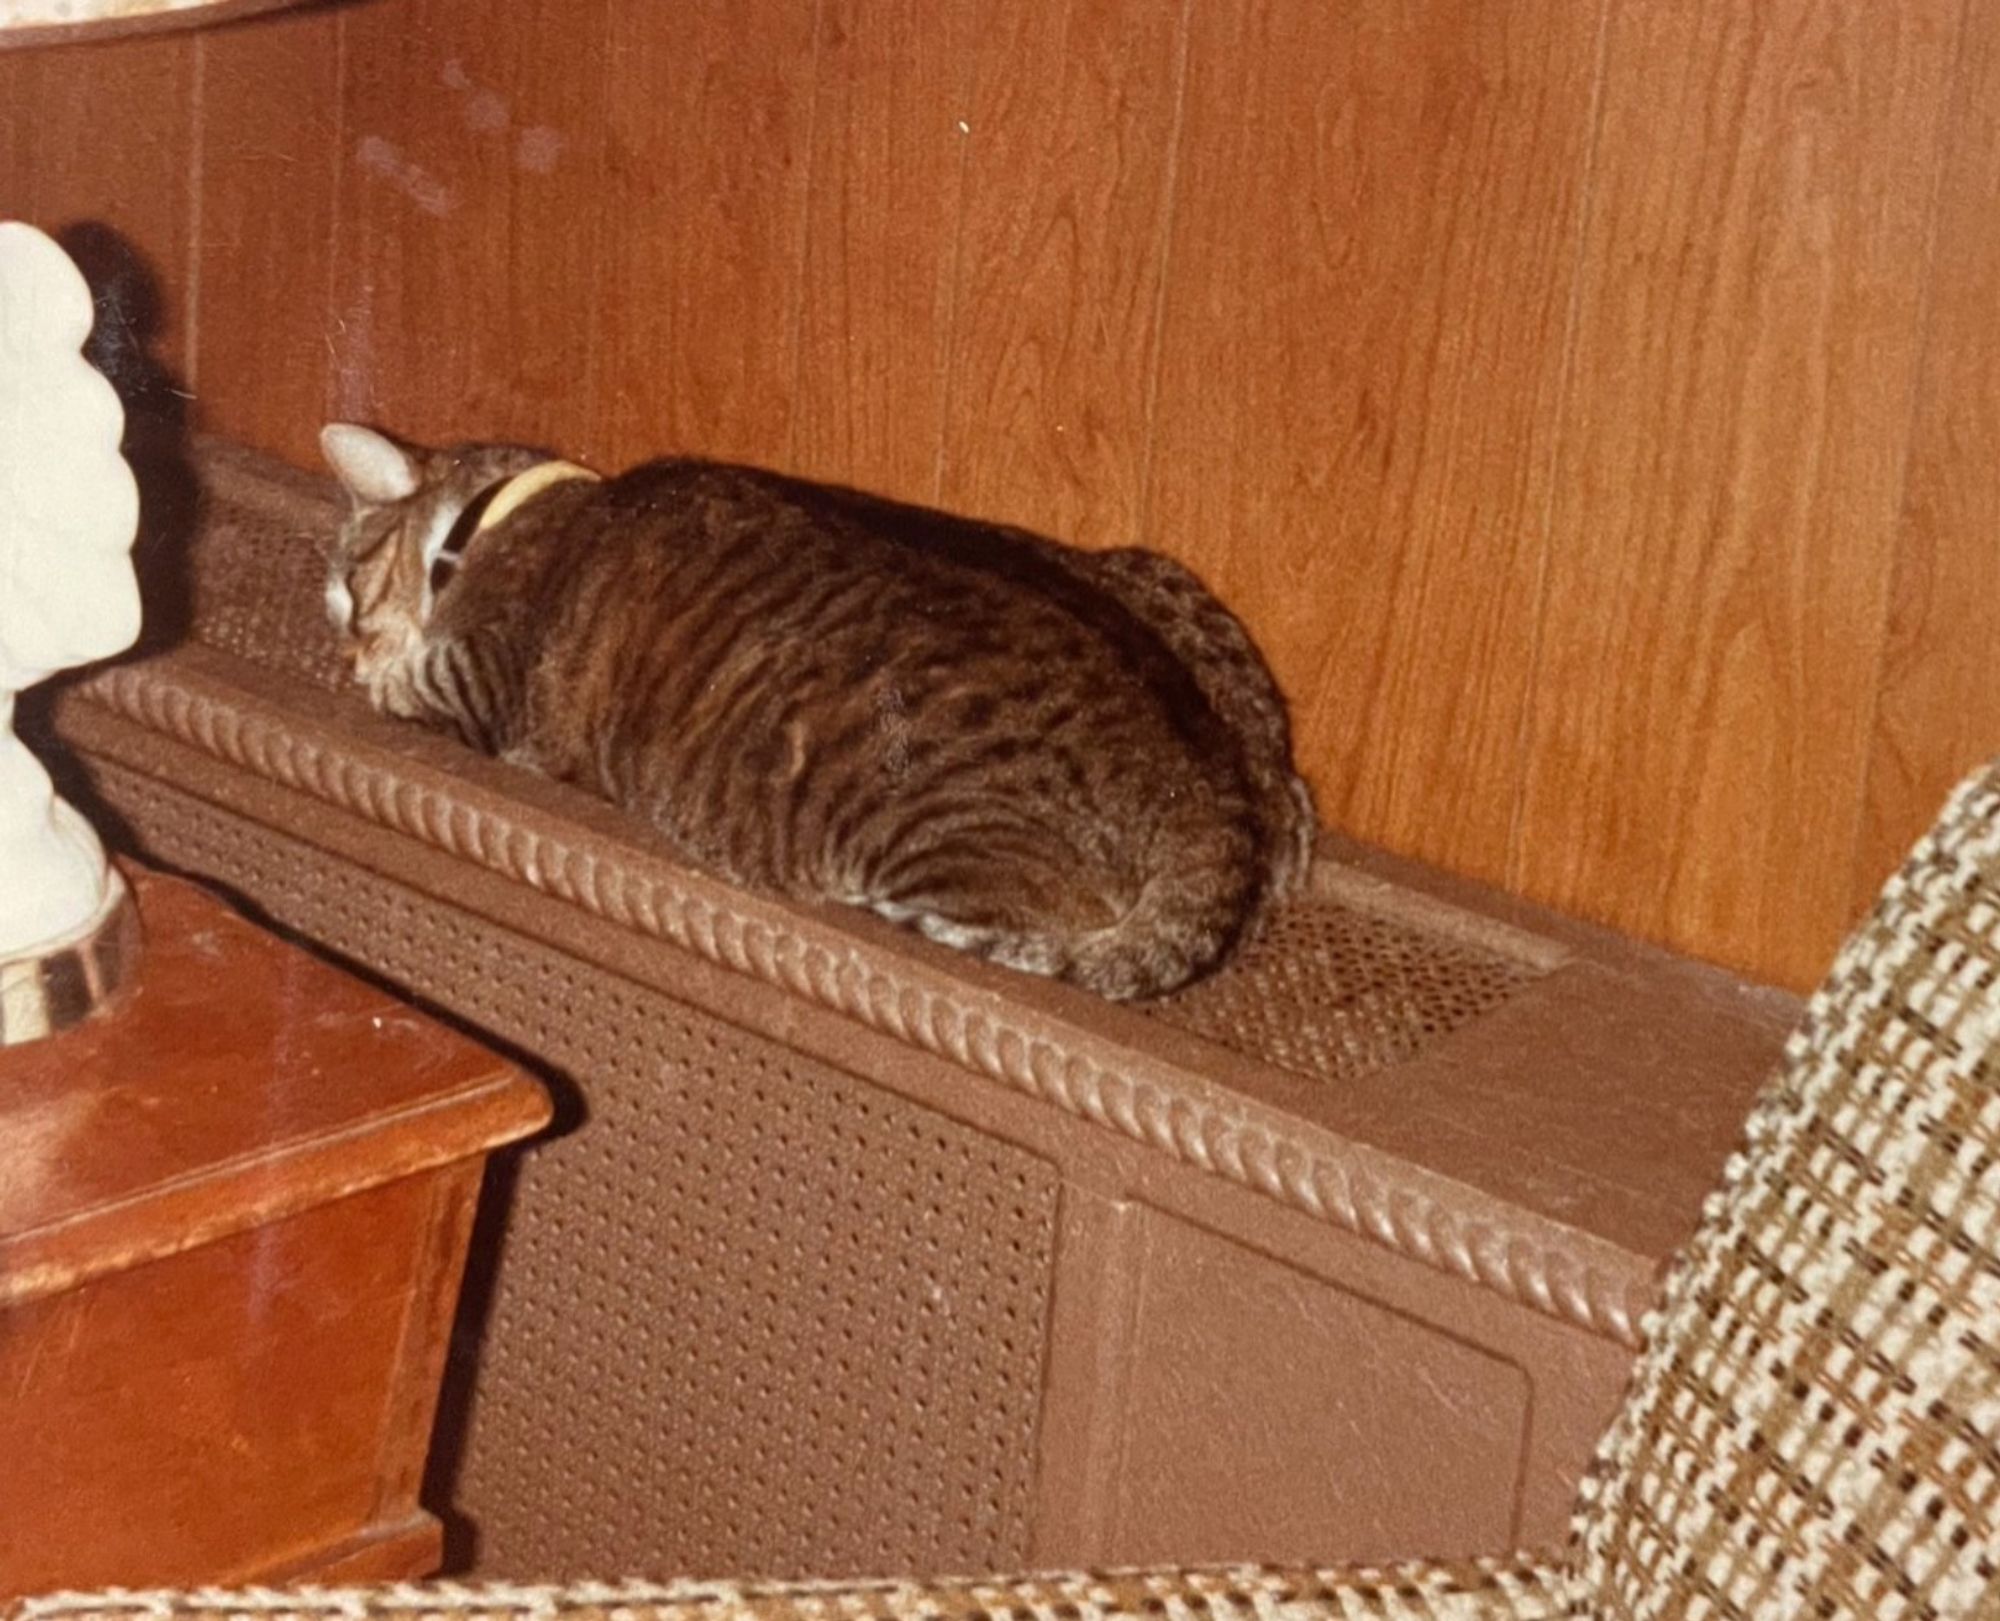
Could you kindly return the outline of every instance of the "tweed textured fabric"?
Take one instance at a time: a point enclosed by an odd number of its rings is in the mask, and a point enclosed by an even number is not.
[[[1552,1621],[1571,1614],[1561,1573],[1523,1561],[1480,1560],[1456,1563],[1324,1570],[1250,1567],[912,1582],[589,1584],[560,1587],[457,1586],[445,1584],[318,1591],[235,1590],[54,1596],[24,1602],[17,1621]]]
[[[1653,1317],[1630,1395],[1580,1493],[1573,1554],[1581,1585],[1605,1617],[1963,1617],[2000,1615],[2000,958],[2000,772],[1991,770],[1964,784],[1845,949],[1813,1002]]]

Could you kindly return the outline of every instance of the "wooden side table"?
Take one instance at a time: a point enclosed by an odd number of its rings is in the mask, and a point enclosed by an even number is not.
[[[0,1052],[0,1597],[61,1587],[406,1576],[435,1568],[440,1527],[416,1502],[485,1154],[547,1122],[547,1098],[527,1075],[384,994],[265,933],[190,884],[133,873],[148,944],[144,966],[128,999],[107,1017],[45,1042]]]

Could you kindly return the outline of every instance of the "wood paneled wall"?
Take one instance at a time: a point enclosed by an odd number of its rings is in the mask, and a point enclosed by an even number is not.
[[[1088,545],[1144,540],[1191,561],[1251,622],[1289,691],[1325,818],[1361,836],[1780,981],[1808,982],[1956,773],[2000,747],[2000,521],[2000,0],[870,0],[362,0],[209,34],[0,58],[0,212],[112,226],[151,270],[161,305],[155,341],[198,423],[307,460],[324,416],[360,415],[419,436],[526,436],[607,465],[670,448],[753,459],[1040,526]]]

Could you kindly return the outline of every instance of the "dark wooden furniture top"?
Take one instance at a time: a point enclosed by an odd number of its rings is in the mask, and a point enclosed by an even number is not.
[[[380,991],[263,932],[190,884],[139,874],[147,958],[131,1000],[112,1016],[59,1039],[0,1055],[0,1305],[16,1303],[484,1150],[534,1131],[548,1116],[541,1088],[512,1066]]]
[[[146,953],[132,991],[108,1016],[51,1040],[0,1052],[0,1390],[0,1595],[79,1585],[420,1575],[437,1564],[439,1524],[416,1503],[485,1154],[544,1125],[550,1110],[540,1087],[515,1067],[378,990],[267,934],[191,884],[134,872]]]

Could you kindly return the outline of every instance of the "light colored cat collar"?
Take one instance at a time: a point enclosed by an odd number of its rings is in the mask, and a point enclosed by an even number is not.
[[[601,482],[601,475],[579,465],[564,460],[548,460],[538,464],[504,482],[488,500],[473,532],[479,534],[496,527],[528,500],[555,484],[576,480]]]

